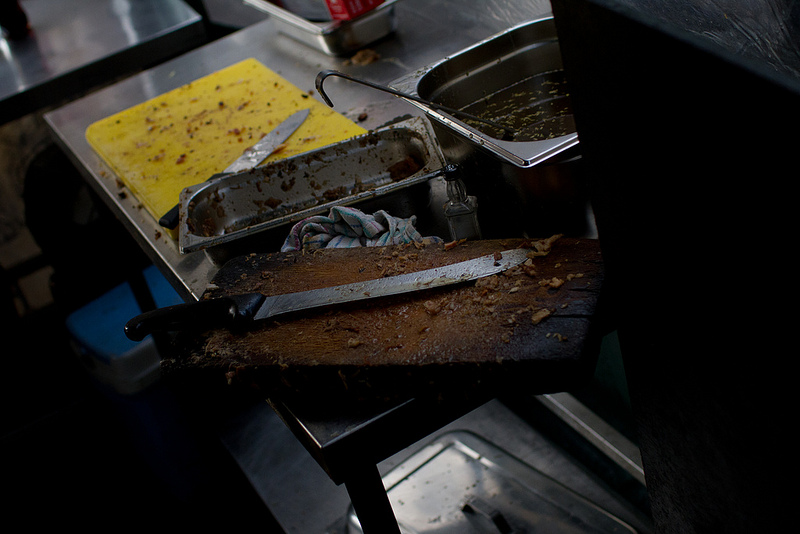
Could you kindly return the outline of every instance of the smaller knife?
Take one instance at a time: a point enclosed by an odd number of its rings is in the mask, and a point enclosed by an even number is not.
[[[285,141],[290,137],[305,120],[310,113],[310,109],[304,109],[294,113],[256,143],[245,151],[245,153],[228,166],[223,172],[212,175],[208,180],[209,181],[228,175],[252,169],[268,157]],[[176,205],[159,219],[159,225],[165,228],[172,229],[177,227],[179,220],[179,205]]]
[[[124,327],[126,336],[131,340],[140,341],[148,335],[157,332],[228,327],[241,327],[287,313],[339,304],[418,291],[466,282],[499,273],[525,262],[529,249],[513,249],[462,262],[412,273],[325,288],[268,296],[257,293],[252,293],[216,298],[162,308],[146,312],[131,319]]]

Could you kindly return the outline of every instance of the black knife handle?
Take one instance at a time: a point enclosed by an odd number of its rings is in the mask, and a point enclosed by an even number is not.
[[[163,215],[158,222],[161,227],[168,229],[174,229],[178,226],[179,220],[179,204],[177,204]],[[211,181],[232,174],[227,172],[220,172],[222,173],[217,173],[211,176],[207,181]]]
[[[178,226],[179,218],[179,205],[176,205],[172,208],[160,218],[158,222],[161,227],[169,229],[173,229]]]
[[[257,293],[203,300],[193,303],[180,304],[157,309],[140,314],[127,322],[124,328],[126,336],[133,341],[140,341],[148,335],[153,333],[194,329],[203,329],[243,325],[250,322],[261,304],[266,298],[262,295]]]

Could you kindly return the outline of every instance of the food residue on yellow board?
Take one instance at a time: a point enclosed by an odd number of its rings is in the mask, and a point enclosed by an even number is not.
[[[181,191],[186,187],[204,182],[215,173],[222,171],[256,142],[293,113],[301,109],[310,108],[311,113],[297,131],[263,163],[296,155],[363,134],[366,130],[303,91],[255,60],[247,59],[90,125],[86,132],[88,142],[114,171],[119,179],[157,219],[177,203]]]

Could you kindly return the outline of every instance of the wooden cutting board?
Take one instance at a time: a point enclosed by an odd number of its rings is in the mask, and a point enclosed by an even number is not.
[[[398,387],[406,388],[472,373],[487,379],[494,373],[524,377],[531,390],[557,391],[593,369],[599,337],[593,329],[603,277],[602,261],[598,241],[559,238],[543,256],[533,252],[529,262],[506,272],[465,284],[321,310],[304,312],[292,317],[263,323],[247,333],[217,329],[192,338],[178,358],[164,361],[166,371],[174,373],[208,370],[270,389],[278,388],[306,392],[389,390]],[[541,245],[547,241],[512,239],[467,242],[449,249],[440,245],[322,250],[312,253],[293,252],[252,255],[236,258],[222,267],[204,298],[255,291],[270,294],[299,291],[422,270],[522,246]]]
[[[248,148],[297,110],[310,108],[310,115],[278,152],[269,157],[265,163],[305,152],[363,134],[366,130],[312,97],[254,59],[247,59],[157,97],[91,124],[85,134],[88,142],[153,216],[158,219],[178,202],[180,192],[186,187],[203,182],[216,172],[221,172]]]

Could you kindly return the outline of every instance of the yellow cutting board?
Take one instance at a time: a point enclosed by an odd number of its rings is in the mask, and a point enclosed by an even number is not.
[[[265,163],[295,155],[363,134],[366,130],[312,97],[254,59],[247,59],[157,97],[91,124],[86,131],[87,141],[150,213],[158,219],[178,202],[180,192],[186,187],[204,182],[214,173],[222,171],[248,148],[297,110],[309,108],[311,113],[293,135]],[[176,232],[168,232],[175,238]]]

